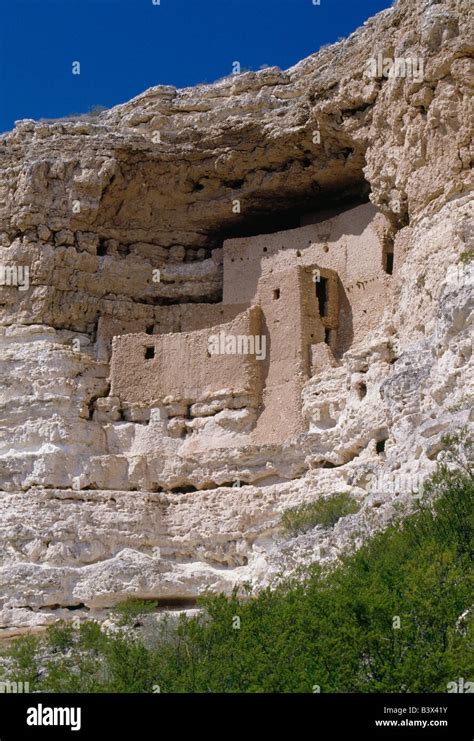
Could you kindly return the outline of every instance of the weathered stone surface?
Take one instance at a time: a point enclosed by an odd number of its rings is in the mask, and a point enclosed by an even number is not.
[[[248,580],[255,588],[315,557],[329,561],[388,524],[399,506],[408,506],[435,465],[442,434],[470,422],[472,411],[472,269],[460,261],[474,229],[470,191],[472,63],[468,32],[473,8],[462,0],[423,2],[401,0],[348,37],[286,70],[269,69],[183,90],[158,86],[90,121],[18,122],[14,131],[0,138],[0,263],[29,266],[29,290],[0,285],[0,631],[8,635],[73,614],[105,616],[107,607],[128,596],[192,600],[205,589],[230,591],[235,583]],[[321,210],[321,224],[344,199],[361,199],[370,191],[370,200],[390,222],[396,264],[389,303],[376,328],[335,362],[318,354],[301,396],[308,430],[295,441],[257,446],[242,444],[242,437],[254,422],[247,400],[228,392],[198,401],[195,418],[171,398],[148,414],[139,407],[122,408],[110,395],[110,340],[115,333],[192,331],[192,303],[218,303],[222,298],[222,243],[225,238],[280,231],[293,225],[294,212]],[[341,519],[331,531],[315,528],[292,539],[280,529],[284,509],[341,491],[350,491],[362,506],[357,514]],[[423,78],[370,76],[369,61],[380,53],[386,58],[423,59]],[[177,305],[162,329],[163,306]],[[241,200],[240,216],[231,211],[234,198]]]

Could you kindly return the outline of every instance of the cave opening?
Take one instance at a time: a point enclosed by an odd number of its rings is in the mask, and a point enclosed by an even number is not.
[[[376,442],[376,453],[380,455],[381,454],[385,452],[385,447],[386,439],[383,439]]]
[[[189,484],[186,485],[171,487],[168,491],[173,494],[184,494],[197,492],[198,490],[196,486]]]
[[[216,231],[208,234],[210,246],[218,246],[228,239],[249,237],[280,232],[298,228],[325,220],[357,206],[369,202],[370,185],[363,178],[356,183],[351,183],[341,190],[321,192],[314,182],[306,191],[298,194],[294,193],[289,193],[283,198],[274,194],[269,205],[268,197],[254,197],[252,212],[243,209],[239,216],[233,215],[232,221],[228,220]]]

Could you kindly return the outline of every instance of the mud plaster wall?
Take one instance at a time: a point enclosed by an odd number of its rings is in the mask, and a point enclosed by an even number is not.
[[[324,326],[319,315],[312,267],[293,266],[285,271],[269,273],[261,277],[256,298],[257,304],[227,323],[217,323],[224,305],[199,306],[195,321],[215,322],[214,326],[204,330],[151,336],[143,333],[114,337],[113,347],[111,396],[120,398],[123,403],[159,405],[166,399],[191,402],[210,396],[223,389],[235,395],[245,392],[261,406],[257,424],[251,438],[254,443],[274,443],[289,440],[304,430],[301,408],[301,391],[310,374],[311,362],[311,344],[324,341]],[[208,336],[220,333],[238,335],[266,335],[266,358],[257,361],[253,356],[238,355],[208,356]],[[146,346],[155,348],[155,358],[145,360]],[[230,309],[234,312],[238,305],[231,305]]]
[[[254,303],[258,290],[259,277],[276,271],[281,272],[295,266],[314,266],[335,271],[339,277],[339,327],[334,352],[340,355],[378,326],[384,310],[392,279],[383,269],[383,237],[388,228],[388,221],[370,204],[364,204],[323,222],[272,234],[228,240],[224,244],[224,280],[223,303],[228,304],[245,302]]]
[[[97,346],[98,359],[104,362],[109,362],[111,354],[113,337],[130,333],[139,333],[146,332],[153,335],[194,331],[226,323],[231,321],[248,308],[248,304],[234,304],[230,305],[193,303],[177,305],[155,307],[152,317],[130,320],[122,320],[118,318],[105,316],[99,319],[97,338]]]
[[[208,356],[208,337],[216,333],[215,329],[151,336],[144,333],[123,335],[114,338],[111,368],[111,395],[118,397],[125,403],[139,403],[157,406],[167,397],[193,402],[224,389],[236,394],[246,392],[259,397],[261,390],[261,362],[254,355],[222,354]],[[217,330],[232,335],[254,336],[262,334],[261,308],[255,306],[242,313],[233,321],[219,326]],[[146,347],[154,347],[155,358],[145,359]]]
[[[337,357],[378,325],[384,309],[391,278],[383,270],[384,233],[388,225],[371,204],[365,204],[323,221],[293,230],[254,237],[229,240],[224,243],[224,303],[155,307],[155,323],[144,333],[115,338],[111,373],[112,383],[111,394],[126,403],[161,404],[166,397],[193,402],[224,389],[232,393],[248,392],[259,402],[263,386],[262,403],[256,426],[250,436],[256,444],[281,442],[292,438],[305,430],[301,409],[301,390],[313,372],[332,363],[334,359],[327,347]],[[266,335],[266,359],[257,361],[252,356],[232,355],[208,356],[208,337],[219,332],[237,335]],[[137,322],[100,328],[104,336],[125,331],[137,331]],[[320,315],[317,287],[322,279],[326,280],[327,295],[324,316]],[[146,345],[155,347],[154,359],[145,359]]]
[[[243,303],[231,305],[220,304],[203,304],[193,305],[189,304],[181,307],[180,326],[180,331],[192,331],[212,327],[232,321],[239,314],[245,311],[249,306]]]
[[[263,365],[264,381],[263,404],[256,428],[252,434],[254,442],[264,443],[280,442],[289,439],[303,431],[304,427],[301,412],[301,391],[310,371],[310,345],[319,337],[324,336],[318,313],[311,273],[299,267],[288,270],[265,274],[259,281],[257,298],[264,315],[264,329],[268,335],[267,346],[267,358]]]

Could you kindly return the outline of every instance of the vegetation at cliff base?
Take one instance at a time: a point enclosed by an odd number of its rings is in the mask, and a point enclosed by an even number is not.
[[[306,503],[296,508],[287,509],[283,514],[281,524],[287,532],[294,535],[319,525],[325,528],[333,527],[339,519],[349,514],[355,513],[360,509],[359,505],[348,492],[344,492],[334,494],[327,498],[322,498],[312,502]]]
[[[97,623],[88,620],[76,627],[60,624],[51,628],[45,638],[26,637],[15,642],[2,662],[10,680],[30,682],[30,691],[76,692],[245,692],[249,693],[374,692],[445,692],[461,680],[474,681],[473,559],[474,499],[473,475],[464,454],[453,453],[456,469],[442,464],[425,488],[427,496],[420,504],[418,511],[375,537],[327,574],[314,565],[303,580],[290,580],[276,588],[263,590],[256,598],[212,596],[203,599],[203,611],[197,616],[157,622],[153,644],[141,641],[131,626],[145,609],[128,605],[120,612],[125,627],[105,634]],[[459,440],[453,435],[448,442],[453,450]]]

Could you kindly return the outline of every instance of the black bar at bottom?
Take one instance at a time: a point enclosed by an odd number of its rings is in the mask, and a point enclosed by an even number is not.
[[[247,736],[261,725],[267,734],[272,729],[283,731],[282,723],[296,732],[308,726],[314,730],[313,737],[323,739],[342,734],[350,738],[361,734],[363,738],[412,739],[449,739],[473,741],[472,700],[470,694],[346,694],[278,695],[184,694],[176,695],[156,693],[147,695],[73,694],[0,694],[0,741],[14,741],[33,739],[93,739],[113,733],[119,738],[158,738],[174,728],[179,735],[200,731],[210,735],[230,733]]]

